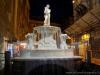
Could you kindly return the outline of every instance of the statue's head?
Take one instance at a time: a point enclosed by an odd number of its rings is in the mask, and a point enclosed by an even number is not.
[[[48,4],[45,6],[48,8],[50,8],[50,5]]]

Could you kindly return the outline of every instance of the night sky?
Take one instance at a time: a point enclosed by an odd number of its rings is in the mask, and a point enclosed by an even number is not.
[[[45,8],[46,4],[50,4],[51,14],[51,21],[53,22],[57,22],[58,23],[64,19],[69,18],[67,17],[73,16],[73,9],[72,0],[29,0],[30,6],[30,19],[43,20],[44,20],[44,6]]]

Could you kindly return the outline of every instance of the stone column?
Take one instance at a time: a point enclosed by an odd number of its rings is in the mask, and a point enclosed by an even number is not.
[[[90,33],[90,37],[87,44],[86,57],[86,63],[89,64],[91,63],[91,46],[92,42],[91,31]]]
[[[75,55],[79,55],[79,47],[78,43],[79,39],[78,41],[79,38],[77,33],[75,33],[74,36],[75,42],[74,40],[75,46]]]
[[[93,1],[96,1],[94,0],[88,0],[88,6],[90,11],[93,7]]]
[[[3,40],[3,49],[2,53],[6,53],[4,52],[7,51],[7,47],[8,41],[8,37],[5,37],[4,35]]]

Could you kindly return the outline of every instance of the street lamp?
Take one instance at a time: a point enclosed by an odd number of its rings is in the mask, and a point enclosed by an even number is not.
[[[82,40],[89,41],[90,35],[91,34],[85,34],[82,36]]]

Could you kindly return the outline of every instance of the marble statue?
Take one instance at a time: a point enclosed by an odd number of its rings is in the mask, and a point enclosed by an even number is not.
[[[33,42],[34,44],[33,37],[32,33],[28,33],[25,37],[27,40],[27,48],[30,49],[34,49]]]
[[[50,14],[51,10],[50,9],[49,10],[50,6],[48,3],[44,9],[44,16],[45,20],[44,21],[44,25],[50,26]]]
[[[60,44],[61,49],[68,49],[66,42],[67,36],[67,34],[62,34],[60,35],[61,41],[61,46]]]

